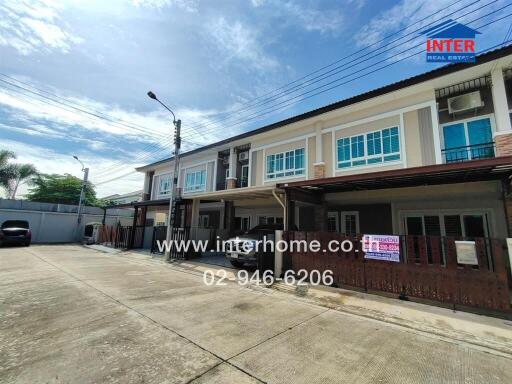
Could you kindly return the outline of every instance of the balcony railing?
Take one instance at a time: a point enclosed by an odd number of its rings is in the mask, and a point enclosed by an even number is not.
[[[240,178],[236,180],[236,188],[240,188],[247,187],[248,185],[248,178]],[[227,180],[223,182],[218,182],[216,185],[216,190],[218,191],[227,189]]]
[[[458,147],[447,149],[443,149],[442,152],[443,159],[445,163],[464,162],[464,161],[481,159],[494,158],[495,156],[495,142],[485,143]]]

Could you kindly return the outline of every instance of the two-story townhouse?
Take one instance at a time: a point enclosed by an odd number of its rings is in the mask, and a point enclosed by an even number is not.
[[[223,238],[261,223],[284,222],[286,229],[295,226],[302,230],[322,230],[346,233],[441,235],[506,238],[509,234],[509,177],[512,171],[512,131],[510,117],[512,105],[512,46],[479,55],[475,63],[450,65],[245,133],[185,153],[181,156],[178,183],[181,199],[175,226],[214,228]],[[146,225],[146,247],[153,226],[166,225],[172,182],[173,158],[140,167],[136,170],[145,173],[144,192],[145,200],[133,205],[141,211],[139,225]]]

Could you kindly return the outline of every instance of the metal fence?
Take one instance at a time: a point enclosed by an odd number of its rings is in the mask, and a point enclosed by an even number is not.
[[[105,225],[100,227],[99,226],[96,242],[111,247],[125,249],[129,247],[129,239],[132,226],[125,226],[117,225],[111,226]]]
[[[410,297],[434,301],[447,304],[488,309],[499,311],[510,311],[510,297],[503,241],[489,238],[474,238],[478,265],[458,265],[455,243],[460,238],[435,236],[400,236],[400,262],[393,262],[369,259],[365,259],[360,237],[347,237],[340,234],[328,232],[305,232],[292,231],[283,233],[286,241],[294,240],[319,241],[324,252],[305,252],[295,249],[285,254],[286,260],[285,267],[297,271],[301,269],[322,271],[333,270],[335,285],[342,287],[361,289],[367,291],[384,292],[398,295],[403,298]],[[355,247],[349,252],[329,252],[328,242],[332,240],[340,241],[351,240]]]

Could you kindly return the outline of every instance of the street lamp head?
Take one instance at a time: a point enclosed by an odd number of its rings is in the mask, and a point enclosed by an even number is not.
[[[147,94],[151,99],[157,100],[157,98],[155,94],[151,91],[148,91]]]
[[[79,160],[77,156],[75,155],[73,155],[73,158],[77,160]]]

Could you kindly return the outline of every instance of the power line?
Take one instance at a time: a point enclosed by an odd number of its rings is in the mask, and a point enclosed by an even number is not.
[[[94,117],[100,119],[108,121],[117,125],[118,126],[120,125],[139,132],[147,134],[149,133],[158,135],[164,137],[164,134],[154,132],[148,128],[139,125],[134,123],[130,123],[117,117],[113,117],[104,113],[89,109],[84,109],[85,107],[78,103],[69,101],[69,100],[61,96],[55,95],[49,92],[41,90],[28,84],[7,75],[0,73],[0,75],[14,80],[22,84],[25,84],[32,87],[33,89],[37,89],[39,92],[33,90],[6,80],[0,78],[0,81],[12,87],[19,89],[21,93],[26,92],[45,99],[50,100],[54,103],[66,106],[80,112]],[[46,96],[40,92],[43,92],[54,96],[55,97]],[[59,100],[66,100],[63,102]]]
[[[397,55],[405,53],[421,45],[421,43],[400,52],[386,59],[378,61],[377,62],[350,73],[346,75],[319,86],[270,106],[256,111],[252,114],[233,121],[231,124],[223,125],[223,129],[228,128],[245,123],[254,119],[282,109],[283,108],[275,108],[281,106],[288,106],[294,103],[289,103],[295,100],[295,101],[299,102],[328,91],[352,81],[361,77],[359,76],[352,80],[341,83],[334,87],[330,87],[321,92],[314,93],[313,95],[303,98],[301,97],[323,88],[327,87],[371,67],[384,61],[397,56]],[[512,5],[511,3],[505,6],[477,18],[467,23],[469,24],[489,16],[506,8]],[[505,16],[494,21],[491,24],[500,20],[509,16]],[[207,129],[202,134],[209,132]],[[481,27],[489,25],[487,24]]]
[[[378,48],[356,58],[340,66],[338,66],[328,71],[294,87],[278,94],[270,98],[263,100],[258,103],[254,104],[253,109],[255,106],[267,104],[284,96],[291,91],[297,91],[317,83],[342,71],[339,69],[344,67],[351,63],[357,62],[345,69],[353,67],[391,50],[401,45],[418,38],[422,36],[417,35],[415,37],[397,45],[390,47],[383,51],[357,63],[358,60],[378,51],[384,47]],[[401,40],[434,23],[461,10],[473,5],[481,0],[477,0],[451,13],[433,21],[413,31],[390,42],[391,43]],[[496,2],[498,0],[495,0],[476,9],[458,17],[457,19],[464,17]],[[218,125],[219,122],[232,119],[232,115],[230,117],[222,119],[202,125],[203,128],[213,124]],[[346,56],[334,63],[342,61],[342,60],[362,51],[369,47],[366,47],[353,54]],[[248,109],[246,108],[242,108],[234,112],[239,112]],[[384,40],[390,36],[394,35],[393,33],[380,41]],[[194,128],[202,127],[200,125],[195,125]],[[455,2],[448,7],[450,7],[459,2]],[[318,70],[312,73],[318,73],[321,70]],[[427,18],[435,14],[428,15]],[[403,30],[408,28],[411,26],[401,29]],[[417,22],[422,22],[425,18],[421,19],[423,20]]]
[[[268,92],[253,99],[243,104],[242,108],[217,114],[218,115],[223,115],[230,112],[231,114],[241,112],[245,110],[249,107],[256,101],[265,97],[266,96],[271,95],[278,91],[285,89],[291,85],[295,84],[300,81],[306,79],[311,76],[339,63],[344,60],[353,56],[363,51],[384,41],[390,37],[394,36],[423,21],[431,17],[441,11],[443,11],[465,0],[458,0],[450,5],[427,16],[393,33],[388,35],[383,38],[360,49],[335,61],[305,75],[297,79]],[[481,1],[482,0],[477,0],[463,7],[465,8]],[[459,8],[458,10],[449,14],[444,16],[444,18],[460,10]]]
[[[359,78],[366,76],[371,73],[374,73],[380,70],[412,57],[424,52],[426,50],[422,49],[422,50],[418,51],[407,56],[401,58],[384,66],[378,68],[371,72],[365,74],[358,77]],[[508,40],[480,51],[480,55],[486,52],[501,46],[512,41],[512,40]],[[512,13],[509,14],[476,28],[484,28],[488,26],[504,19],[511,16]],[[136,171],[132,171],[123,176],[117,177],[113,179],[104,181],[97,185],[105,184],[111,181],[117,180]],[[356,79],[352,79],[349,81],[353,81]],[[308,96],[311,97],[313,96]]]

